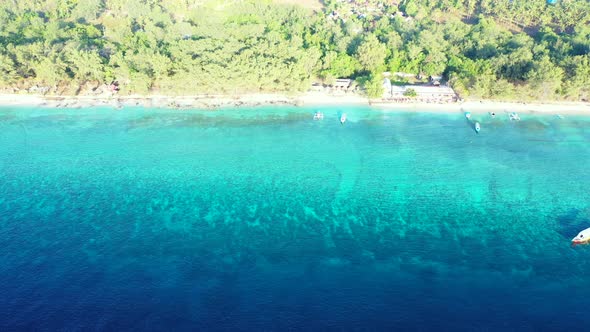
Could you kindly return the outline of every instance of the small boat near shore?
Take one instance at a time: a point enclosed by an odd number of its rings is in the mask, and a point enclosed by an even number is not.
[[[471,112],[465,112],[464,114],[466,118],[466,119],[470,119],[471,117]]]
[[[572,246],[574,246],[580,244],[586,244],[590,243],[590,228],[589,228],[582,230],[577,236],[572,239]]]
[[[474,127],[475,131],[478,133],[480,132],[481,128],[480,124],[479,122],[475,122]]]
[[[513,112],[509,114],[509,116],[510,120],[515,121],[520,121],[520,116],[515,112]]]
[[[340,123],[343,124],[346,122],[347,118],[346,113],[343,113],[340,117]]]
[[[324,114],[321,112],[315,112],[313,119],[316,120],[322,120],[324,118]]]

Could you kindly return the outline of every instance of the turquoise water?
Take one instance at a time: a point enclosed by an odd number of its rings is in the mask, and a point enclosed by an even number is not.
[[[212,111],[78,109],[74,110],[2,108],[0,115],[0,330],[392,330],[561,330],[580,327],[588,309],[590,247],[571,248],[569,241],[579,230],[590,227],[589,190],[590,118],[521,115],[522,122],[510,122],[507,116],[472,115],[483,127],[478,135],[461,114],[397,113],[375,109],[346,107],[321,108],[325,115],[324,121],[311,120],[316,108],[266,108]],[[347,112],[348,122],[342,126],[338,121],[340,112]]]

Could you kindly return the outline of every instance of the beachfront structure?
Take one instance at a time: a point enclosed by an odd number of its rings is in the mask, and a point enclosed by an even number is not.
[[[352,83],[352,80],[350,79],[336,79],[334,83],[334,84],[331,85],[332,88],[339,90],[347,90],[351,87]]]
[[[384,96],[382,101],[387,102],[387,101],[394,102],[419,102],[440,103],[457,102],[457,96],[453,89],[447,86],[417,85],[406,85],[398,86],[394,85],[388,90],[384,81],[383,88],[384,86]],[[415,96],[409,96],[408,90],[412,89],[415,93]]]
[[[352,79],[345,79],[341,78],[335,80],[331,83],[316,83],[312,84],[310,91],[327,93],[336,94],[344,94],[355,91],[355,86]]]
[[[431,75],[430,78],[430,82],[434,85],[440,85],[443,78],[442,75]]]

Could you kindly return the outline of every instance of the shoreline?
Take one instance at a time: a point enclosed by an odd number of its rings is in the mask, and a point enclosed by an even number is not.
[[[363,96],[351,94],[338,95],[312,92],[303,94],[298,95],[272,94],[215,95],[175,96],[154,95],[146,96],[137,95],[123,96],[50,96],[26,94],[0,94],[0,107],[17,106],[22,106],[56,108],[65,108],[110,107],[117,108],[139,106],[137,107],[187,109],[202,109],[213,110],[221,108],[268,106],[274,105],[307,107],[320,106],[356,105],[373,107],[384,111],[435,112],[470,112],[475,113],[510,112],[552,114],[565,114],[590,115],[590,102],[539,102],[533,103],[492,101],[494,100],[468,101],[452,103],[401,103],[383,102],[379,100],[370,100]]]
[[[563,114],[576,115],[590,115],[590,103],[580,102],[537,102],[533,103],[517,102],[503,102],[491,100],[483,100],[479,101],[468,101],[446,104],[435,104],[423,103],[407,104],[375,103],[371,106],[385,110],[399,110],[421,112],[427,111],[438,112],[469,112],[475,114],[487,114],[492,112],[499,113],[509,113],[514,112],[528,114],[536,114],[559,115]]]

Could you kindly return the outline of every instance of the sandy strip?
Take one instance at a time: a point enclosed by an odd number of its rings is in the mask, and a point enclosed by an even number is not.
[[[349,94],[333,95],[317,92],[310,92],[296,97],[300,104],[306,106],[338,105],[369,105],[369,100],[365,97],[353,94]]]
[[[108,106],[117,108],[127,106],[136,106],[162,108],[172,108],[179,109],[198,108],[213,109],[223,107],[255,106],[264,105],[299,105],[299,101],[296,98],[283,95],[269,94],[255,94],[234,96],[218,95],[176,96],[153,95],[147,96],[138,95],[120,96],[116,95],[108,96],[58,96],[14,94],[0,94],[0,106],[37,106],[63,108],[76,108],[102,106]]]
[[[44,104],[45,100],[42,96],[34,95],[9,94],[0,94],[0,105],[39,105]]]
[[[387,111],[447,112],[498,113],[518,112],[523,113],[572,114],[590,115],[590,103],[574,102],[530,103],[518,103],[487,101],[469,101],[457,103],[440,104],[426,103],[381,103],[377,101],[370,101],[365,97],[352,94],[333,95],[317,92],[312,92],[295,96],[279,94],[248,94],[231,96],[225,95],[170,96],[158,95],[143,96],[139,95],[123,96],[51,96],[20,94],[0,94],[0,106],[38,106],[64,108],[76,108],[102,106],[119,108],[126,106],[185,109],[193,108],[214,109],[225,107],[276,105],[313,106],[344,105],[368,105]]]
[[[422,111],[443,112],[452,112],[493,113],[512,113],[510,112],[525,113],[565,114],[590,115],[590,103],[574,102],[558,102],[536,103],[519,103],[489,101],[468,101],[460,103],[438,104],[421,103],[411,104],[390,104],[374,103],[372,106],[386,110]]]

